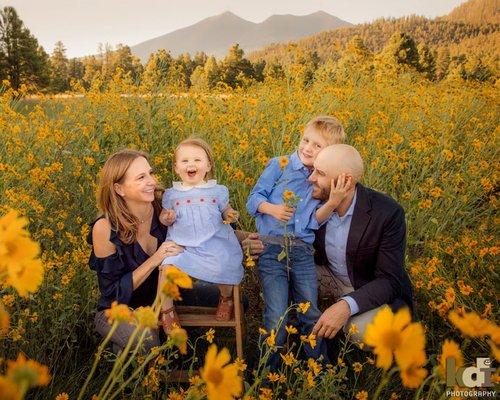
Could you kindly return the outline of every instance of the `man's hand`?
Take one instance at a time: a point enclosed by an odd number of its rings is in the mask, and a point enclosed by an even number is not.
[[[176,218],[176,214],[174,210],[170,209],[163,209],[160,214],[159,219],[162,224],[166,226],[170,226],[174,223]]]
[[[242,240],[241,244],[244,254],[247,254],[247,250],[250,254],[253,260],[257,260],[261,252],[264,250],[264,246],[263,242],[259,239],[259,235],[256,233],[251,233],[243,240]]]
[[[348,303],[344,300],[340,300],[325,310],[315,325],[312,332],[318,337],[324,337],[330,339],[334,337],[339,330],[343,328],[351,315],[351,311]]]

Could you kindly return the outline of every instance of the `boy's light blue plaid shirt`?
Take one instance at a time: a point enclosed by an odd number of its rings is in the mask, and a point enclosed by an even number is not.
[[[319,228],[315,214],[320,201],[312,198],[312,185],[307,179],[312,171],[303,165],[297,153],[295,151],[289,158],[289,164],[282,170],[280,166],[278,157],[271,159],[250,194],[246,204],[248,212],[256,218],[257,231],[262,235],[284,236],[284,223],[269,215],[258,212],[258,208],[261,203],[266,201],[273,204],[283,204],[283,191],[292,190],[300,199],[296,206],[296,211],[287,224],[286,232],[303,241],[310,244],[314,243],[314,230]]]

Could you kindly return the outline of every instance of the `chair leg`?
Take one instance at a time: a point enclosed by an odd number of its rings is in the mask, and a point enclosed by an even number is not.
[[[233,287],[234,308],[235,326],[236,344],[237,356],[241,359],[243,359],[243,347],[242,316],[241,303],[240,286],[238,285]]]

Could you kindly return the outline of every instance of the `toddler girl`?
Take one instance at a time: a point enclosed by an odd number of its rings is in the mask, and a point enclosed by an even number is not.
[[[206,142],[197,138],[191,138],[180,142],[174,153],[174,168],[181,181],[173,183],[173,187],[165,191],[162,201],[163,210],[160,215],[160,221],[165,225],[169,226],[166,240],[172,241],[185,248],[183,252],[175,256],[164,258],[162,265],[175,265],[194,278],[218,284],[220,292],[219,303],[216,314],[217,320],[229,320],[233,311],[232,286],[239,284],[243,277],[243,269],[242,264],[243,256],[241,248],[232,227],[222,222],[235,222],[239,215],[229,204],[229,193],[227,188],[214,180],[214,163],[210,148]],[[164,331],[168,334],[174,323],[180,325],[171,298],[162,303],[161,320]],[[164,279],[161,266],[159,284],[161,288]]]

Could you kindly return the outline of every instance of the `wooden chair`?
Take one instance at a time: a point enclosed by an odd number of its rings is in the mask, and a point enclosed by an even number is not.
[[[240,285],[235,285],[233,289],[234,312],[232,318],[227,321],[219,321],[215,319],[216,307],[190,306],[185,306],[179,305],[175,307],[182,327],[224,327],[233,328],[235,331],[236,353],[238,358],[243,359],[243,343],[244,325],[242,307]],[[187,371],[173,371],[172,378],[173,381],[187,381],[189,378]]]

